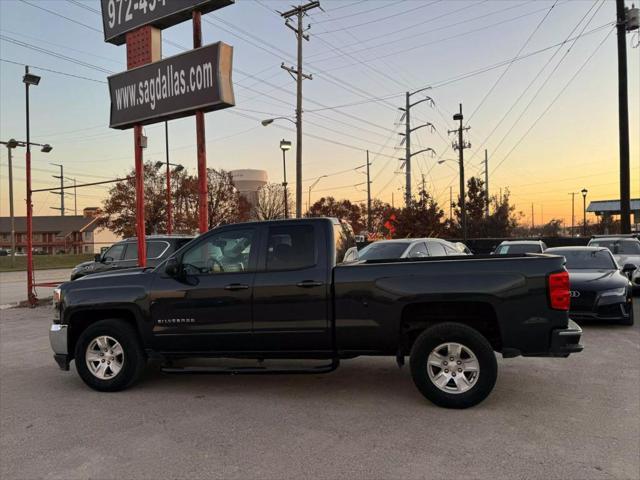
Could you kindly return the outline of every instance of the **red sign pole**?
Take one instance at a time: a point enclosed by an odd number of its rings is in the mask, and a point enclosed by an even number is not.
[[[134,126],[135,158],[135,177],[136,199],[136,230],[138,254],[138,267],[146,267],[146,250],[145,227],[144,192],[144,174],[143,151],[142,138],[143,134],[141,125]]]
[[[138,253],[138,266],[146,267],[145,213],[144,206],[144,173],[143,150],[145,144],[141,125],[134,125],[134,134],[135,170],[136,204],[136,230]],[[159,60],[161,55],[160,47],[161,43],[160,31],[150,26],[145,26],[126,34],[127,56],[127,68],[131,69]]]
[[[197,151],[198,169],[199,212],[199,232],[202,233],[208,231],[208,179],[206,161],[206,152],[205,129],[204,112],[200,110],[195,112],[196,122]],[[197,11],[193,11],[192,15],[193,25],[193,40],[194,48],[200,48],[202,44],[201,12]]]

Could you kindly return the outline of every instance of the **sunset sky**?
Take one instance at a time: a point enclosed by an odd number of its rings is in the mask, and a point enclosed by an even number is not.
[[[307,17],[311,38],[304,45],[304,70],[315,78],[304,82],[303,204],[306,208],[308,186],[324,174],[312,193],[312,201],[327,195],[359,201],[366,199],[363,174],[354,169],[365,163],[365,150],[370,149],[374,197],[401,205],[404,177],[398,157],[405,155],[397,133],[403,131],[397,107],[404,106],[404,92],[430,86],[435,108],[424,103],[412,110],[413,126],[429,121],[437,127],[434,134],[422,128],[413,140],[416,150],[432,146],[437,156],[418,155],[413,162],[415,192],[424,174],[427,187],[448,214],[449,186],[457,196],[459,170],[452,161],[438,166],[437,159],[456,159],[447,130],[457,127],[452,117],[462,102],[471,148],[465,151],[467,176],[481,173],[484,148],[488,148],[491,195],[508,188],[517,207],[529,222],[533,203],[537,224],[557,218],[571,224],[571,192],[589,189],[587,200],[619,198],[617,65],[614,0],[544,1],[320,0],[324,11],[316,9]],[[109,130],[109,98],[105,77],[126,69],[125,47],[103,43],[99,1],[27,0],[0,0],[0,139],[25,138],[23,64],[30,64],[43,81],[31,90],[32,141],[53,144],[53,153],[33,153],[33,188],[56,187],[58,169],[49,162],[65,164],[65,175],[83,183],[123,176],[134,166],[132,131]],[[234,47],[234,85],[237,107],[206,114],[207,161],[210,168],[257,168],[267,170],[271,182],[282,182],[280,139],[296,140],[293,125],[285,120],[263,128],[259,120],[277,116],[294,117],[295,81],[279,66],[295,64],[295,38],[277,12],[290,8],[291,1],[239,0],[236,4],[202,17],[204,44],[222,40]],[[632,198],[640,197],[640,47],[637,33],[627,35]],[[169,122],[170,160],[196,171],[195,118],[189,117]],[[190,21],[163,31],[163,56],[175,55],[192,44]],[[145,160],[164,160],[164,125],[158,124],[144,128],[149,140]],[[16,214],[24,215],[24,149],[16,149],[14,163]],[[8,215],[7,153],[0,148],[0,215]],[[53,215],[60,198],[52,193],[34,194],[34,214]],[[99,206],[109,187],[91,187],[78,193],[78,207]],[[295,150],[288,153],[288,180],[295,179]],[[581,219],[582,198],[576,197],[576,218]]]

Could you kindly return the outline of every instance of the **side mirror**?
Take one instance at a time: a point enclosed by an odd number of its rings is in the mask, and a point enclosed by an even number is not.
[[[623,266],[622,271],[625,273],[630,273],[636,270],[637,268],[634,264],[628,263]]]
[[[180,265],[176,257],[172,257],[168,259],[165,267],[165,271],[168,275],[172,277],[176,277],[179,275],[180,269]]]
[[[100,254],[95,254],[94,259],[95,262],[100,262],[102,258],[102,255]]]

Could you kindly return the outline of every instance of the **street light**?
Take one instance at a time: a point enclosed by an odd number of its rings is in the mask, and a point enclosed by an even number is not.
[[[280,142],[280,149],[282,150],[283,160],[283,183],[282,183],[284,191],[284,202],[285,218],[287,219],[289,218],[288,203],[288,198],[286,174],[286,169],[285,152],[291,149],[292,143],[289,141],[282,139]]]
[[[319,177],[318,177],[315,182],[310,185],[308,189],[308,212],[310,211],[311,203],[311,191],[319,182],[322,178],[325,178],[329,176],[327,175],[323,175]]]
[[[586,198],[588,191],[585,187],[581,191],[581,192],[583,199],[583,236],[586,236],[587,232],[586,217]]]
[[[29,86],[36,86],[40,83],[41,77],[30,73],[28,66],[25,66],[25,74],[22,81],[25,85],[26,129],[26,158],[25,156],[26,180],[27,238],[27,298],[30,306],[35,306],[36,300],[36,296],[34,290],[33,259],[32,244],[32,218],[33,212],[32,208],[31,175],[30,125],[29,108]]]
[[[302,147],[301,124],[301,112],[299,105],[296,114],[296,121],[284,116],[271,118],[260,121],[263,126],[268,126],[276,120],[287,120],[296,125],[297,142],[296,143],[296,218],[300,218],[302,215]]]
[[[173,221],[172,216],[171,189],[171,184],[170,180],[171,176],[171,166],[175,167],[174,170],[174,174],[185,169],[181,164],[177,164],[169,162],[167,157],[167,162],[157,161],[155,164],[155,168],[159,169],[166,164],[166,191],[167,213],[167,234],[170,235],[172,234],[172,225]]]

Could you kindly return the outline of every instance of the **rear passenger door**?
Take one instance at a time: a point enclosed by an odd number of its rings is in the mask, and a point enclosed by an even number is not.
[[[325,231],[315,222],[300,222],[293,225],[264,225],[263,241],[260,250],[259,271],[255,274],[253,298],[253,334],[255,350],[276,351],[329,351],[331,346],[329,324],[330,273],[328,256],[330,251]]]

